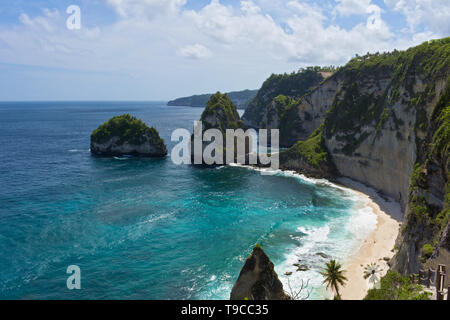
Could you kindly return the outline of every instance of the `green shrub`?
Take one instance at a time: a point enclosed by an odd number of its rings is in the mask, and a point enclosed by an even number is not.
[[[247,119],[251,119],[259,124],[262,118],[262,115],[268,106],[277,96],[282,95],[296,100],[303,96],[322,82],[324,78],[320,72],[325,71],[332,70],[332,68],[326,68],[323,70],[319,67],[308,67],[297,72],[278,74],[272,74],[269,78],[265,80],[261,88],[256,95],[251,101],[246,109],[244,117]]]
[[[120,137],[116,144],[120,145],[126,142],[133,144],[138,144],[142,143],[143,136],[147,135],[152,138],[153,143],[157,145],[164,145],[164,140],[160,138],[156,129],[152,127],[148,127],[144,122],[129,114],[125,114],[111,118],[91,133],[91,142],[104,143],[113,137]]]
[[[228,96],[219,92],[215,93],[217,94],[212,95],[207,104],[201,116],[201,120],[203,121],[203,130],[210,129],[207,122],[204,121],[207,116],[214,115],[218,118],[218,128],[225,136],[226,129],[230,129],[247,128],[242,122],[237,111],[236,107]]]
[[[407,224],[403,224],[401,228],[401,233],[404,234],[406,232],[407,228]]]
[[[432,245],[427,243],[427,244],[424,245],[422,249],[423,254],[425,258],[429,258],[433,254],[434,248]]]
[[[331,167],[331,160],[323,140],[322,132],[323,126],[322,126],[317,129],[313,133],[307,140],[298,142],[293,146],[287,150],[282,153],[292,158],[299,158],[304,160],[308,163],[314,168],[327,167]]]
[[[384,124],[387,120],[389,117],[389,110],[386,108],[385,108],[382,113],[379,121],[377,125],[377,131],[381,130],[382,129]]]
[[[398,272],[389,271],[380,281],[380,288],[378,289],[374,288],[369,290],[364,300],[429,300],[431,294],[423,291],[422,286],[416,284],[412,284],[409,277],[401,276]]]
[[[426,179],[424,169],[424,165],[419,164],[421,163],[416,163],[412,172],[410,176],[410,192],[417,191],[418,188],[421,187],[423,188],[426,187]]]

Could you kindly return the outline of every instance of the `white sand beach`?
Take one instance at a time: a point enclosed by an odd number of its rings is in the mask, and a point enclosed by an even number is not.
[[[386,260],[392,258],[394,254],[393,250],[400,226],[402,218],[402,213],[400,204],[391,199],[382,198],[375,190],[355,181],[346,178],[342,178],[338,181],[343,185],[354,190],[359,193],[361,197],[369,199],[368,204],[377,216],[377,224],[375,229],[364,241],[361,247],[343,263],[343,267],[346,271],[345,275],[348,280],[345,286],[341,288],[341,295],[343,300],[359,300],[364,298],[367,292],[371,287],[368,281],[363,278],[364,268],[369,264],[374,262],[382,269],[381,276],[385,275],[389,267]]]

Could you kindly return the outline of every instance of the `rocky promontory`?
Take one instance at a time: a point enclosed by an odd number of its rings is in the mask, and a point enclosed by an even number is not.
[[[272,76],[265,82],[255,98],[246,110],[243,119],[249,126],[260,128],[280,128],[280,146],[289,148],[280,152],[280,168],[294,171],[320,178],[347,177],[362,183],[399,202],[404,213],[403,223],[394,250],[395,254],[391,262],[391,268],[403,274],[417,273],[422,269],[450,263],[450,161],[449,153],[450,147],[450,37],[425,42],[408,50],[369,54],[354,57],[345,65],[336,69],[317,84],[308,76],[321,70],[311,69],[290,75]],[[304,85],[299,85],[300,79]]]
[[[226,137],[226,130],[228,129],[239,130],[237,129],[247,130],[247,127],[241,119],[234,104],[228,96],[219,92],[211,96],[200,118],[202,126],[201,133],[198,127],[194,128],[194,134],[192,137],[193,140],[196,134],[198,138],[203,136],[206,130],[213,129],[219,130],[222,136],[222,141],[216,141],[214,139],[210,142],[202,142],[202,152],[208,147],[216,146],[217,155],[213,155],[216,159],[223,158],[223,163],[225,163],[226,149],[227,142]],[[235,148],[235,157],[237,149],[236,147],[237,141],[236,138],[234,142]],[[191,148],[193,158],[195,149]],[[246,144],[246,148],[248,149],[248,144]],[[220,146],[220,142],[223,144]]]
[[[159,135],[158,131],[152,127],[148,127],[144,122],[137,118],[128,114],[124,114],[112,118],[93,131],[91,135],[91,153],[95,155],[104,156],[118,156],[129,155],[151,157],[163,157],[167,155],[167,149],[163,139]]]
[[[276,273],[274,270],[274,265],[259,245],[255,245],[251,254],[247,259],[232,290],[230,297],[231,300],[288,300],[291,298],[283,291],[283,286]]]

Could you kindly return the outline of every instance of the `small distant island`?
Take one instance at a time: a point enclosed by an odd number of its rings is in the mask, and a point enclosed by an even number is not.
[[[199,107],[204,108],[209,100],[214,94],[203,94],[201,95],[195,95],[187,97],[178,98],[170,101],[166,104],[169,106],[182,106]],[[257,95],[258,90],[244,90],[242,91],[238,91],[226,93],[226,94],[234,104],[237,109],[245,109],[253,98]]]
[[[159,135],[158,131],[154,127],[149,127],[141,120],[129,114],[125,114],[111,118],[91,133],[91,153],[95,155],[104,156],[122,156],[127,155],[151,157],[163,157],[167,155],[167,149],[163,139]]]

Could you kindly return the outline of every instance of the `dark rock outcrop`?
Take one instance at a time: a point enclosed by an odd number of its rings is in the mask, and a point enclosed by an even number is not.
[[[236,107],[228,96],[219,92],[215,93],[217,94],[212,95],[206,106],[206,107],[201,116],[200,120],[202,125],[201,132],[198,127],[194,128],[194,135],[192,135],[191,146],[192,159],[194,160],[194,155],[195,149],[193,141],[196,133],[201,138],[206,130],[211,129],[216,129],[220,131],[222,135],[222,149],[216,144],[219,142],[214,140],[210,142],[202,142],[202,154],[207,146],[215,144],[218,146],[216,151],[219,153],[223,163],[226,163],[226,147],[227,143],[226,136],[226,130],[231,129],[236,130],[241,129],[245,132],[247,130],[247,126],[242,121],[237,111]],[[237,148],[237,139],[234,139],[234,150],[236,156]],[[248,150],[249,140],[245,142],[246,150]]]
[[[117,156],[130,155],[150,157],[163,157],[167,155],[167,149],[162,138],[161,139],[158,132],[154,127],[150,128],[142,121],[128,114],[114,117],[109,120],[97,128],[91,135],[91,153],[95,155],[104,156]]]
[[[316,255],[321,257],[325,259],[329,259],[332,258],[328,255],[322,252],[317,252]]]
[[[290,300],[289,296],[283,291],[283,286],[274,270],[274,265],[258,244],[253,249],[252,254],[247,259],[232,290],[230,297],[231,300]]]

